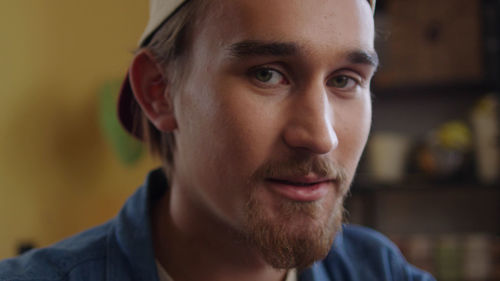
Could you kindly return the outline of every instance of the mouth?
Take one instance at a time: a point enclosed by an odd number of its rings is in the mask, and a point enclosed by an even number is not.
[[[304,177],[300,178],[289,178],[285,179],[273,178],[265,179],[269,185],[270,189],[278,194],[287,198],[294,201],[307,202],[317,201],[326,196],[332,187],[332,183],[333,185],[335,180],[329,179],[309,178]]]

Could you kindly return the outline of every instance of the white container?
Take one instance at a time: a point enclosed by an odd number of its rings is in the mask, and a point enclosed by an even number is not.
[[[394,133],[385,133],[380,132],[372,135],[368,146],[369,168],[373,178],[375,181],[385,183],[391,183],[400,182],[404,177],[407,157],[409,149],[409,139],[402,135]]]
[[[475,149],[476,166],[479,180],[486,184],[492,184],[498,181],[500,172],[500,155],[499,142],[500,140],[498,118],[497,114],[498,100],[492,95],[484,98],[480,101],[474,110],[471,118],[475,140]]]
[[[487,280],[490,275],[493,266],[492,259],[491,242],[490,238],[486,235],[478,234],[467,236],[464,242],[464,264],[463,268],[464,272],[464,277],[468,280]]]

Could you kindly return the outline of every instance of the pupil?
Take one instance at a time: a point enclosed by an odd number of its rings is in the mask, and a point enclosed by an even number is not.
[[[258,80],[265,82],[269,81],[271,79],[272,75],[270,71],[268,70],[262,70],[258,72],[257,75]]]
[[[346,77],[342,76],[339,76],[341,77],[337,77],[335,80],[335,84],[336,82],[337,86],[345,86],[345,85],[347,81]]]

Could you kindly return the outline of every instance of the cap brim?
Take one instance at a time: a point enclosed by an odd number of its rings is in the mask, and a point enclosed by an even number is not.
[[[132,135],[142,141],[143,136],[142,131],[142,123],[135,120],[134,115],[138,113],[139,106],[136,101],[131,87],[129,76],[128,71],[122,84],[119,95],[118,102],[118,108],[117,108],[119,120],[124,128]]]

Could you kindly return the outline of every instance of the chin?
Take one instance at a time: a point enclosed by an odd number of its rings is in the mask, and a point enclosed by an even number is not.
[[[329,252],[336,234],[340,231],[343,217],[343,198],[338,198],[327,201],[333,203],[326,206],[317,202],[299,202],[287,200],[281,202],[274,212],[274,216],[269,216],[259,201],[251,196],[246,209],[247,218],[244,236],[246,241],[260,252],[263,259],[274,268],[281,269],[289,269],[294,268],[301,269],[309,266],[316,261],[323,259]]]

